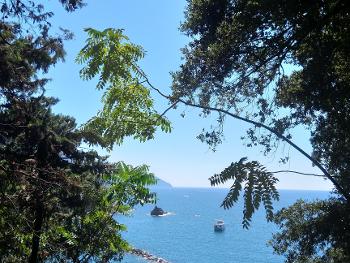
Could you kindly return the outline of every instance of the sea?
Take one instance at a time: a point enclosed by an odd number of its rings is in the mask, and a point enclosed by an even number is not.
[[[264,209],[260,209],[254,214],[250,228],[247,230],[242,228],[243,207],[242,202],[238,202],[234,207],[228,210],[223,209],[220,205],[229,189],[205,188],[169,188],[156,190],[157,194],[157,206],[168,212],[166,216],[156,217],[151,216],[150,212],[154,207],[154,205],[137,206],[129,217],[117,217],[118,221],[126,225],[128,229],[122,236],[134,247],[143,250],[173,263],[280,263],[284,262],[283,256],[276,255],[267,243],[278,229],[276,225],[266,221]],[[275,210],[287,207],[299,199],[309,200],[324,199],[330,196],[330,192],[318,191],[280,190],[280,200],[274,203]],[[127,263],[136,263],[147,262],[143,259],[132,255],[126,255],[122,262]],[[225,232],[214,232],[213,226],[217,219],[222,219],[225,223]]]

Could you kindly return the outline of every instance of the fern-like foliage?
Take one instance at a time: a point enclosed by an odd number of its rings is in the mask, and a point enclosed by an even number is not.
[[[242,224],[244,228],[249,229],[250,224],[253,213],[259,208],[262,203],[266,211],[266,219],[271,222],[273,218],[273,211],[272,200],[279,200],[279,194],[275,186],[278,179],[271,173],[267,171],[265,167],[256,161],[248,162],[246,156],[237,162],[235,162],[223,170],[220,174],[216,174],[209,179],[212,186],[223,184],[230,180],[234,180],[227,195],[221,205],[226,209],[232,208],[237,201],[242,191],[243,191],[243,199],[244,203],[243,218]]]
[[[144,141],[152,138],[158,126],[162,131],[170,132],[171,128],[169,121],[154,109],[154,103],[148,87],[144,85],[146,75],[138,65],[139,61],[144,57],[145,53],[141,46],[134,44],[129,41],[128,37],[124,35],[122,30],[109,28],[101,31],[90,28],[86,28],[88,38],[84,47],[79,53],[76,59],[76,62],[85,66],[80,71],[81,78],[85,80],[98,79],[96,89],[105,91],[102,98],[103,108],[84,127],[84,131],[92,131],[100,136],[102,140],[100,144],[111,149],[114,143],[121,144],[126,136],[131,136],[142,141]]]

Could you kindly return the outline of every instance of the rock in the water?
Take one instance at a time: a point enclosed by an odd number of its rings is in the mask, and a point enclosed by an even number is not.
[[[166,214],[166,213],[163,209],[156,206],[155,207],[151,212],[151,215],[154,216],[160,216]]]

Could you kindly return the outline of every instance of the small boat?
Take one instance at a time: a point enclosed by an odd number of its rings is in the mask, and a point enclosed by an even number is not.
[[[225,225],[223,220],[217,220],[215,224],[214,225],[214,231],[217,232],[221,232],[225,230]]]

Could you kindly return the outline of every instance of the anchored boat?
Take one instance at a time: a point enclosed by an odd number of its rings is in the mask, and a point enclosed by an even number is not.
[[[217,220],[215,224],[214,225],[214,231],[217,232],[221,232],[225,230],[225,225],[223,220]]]

